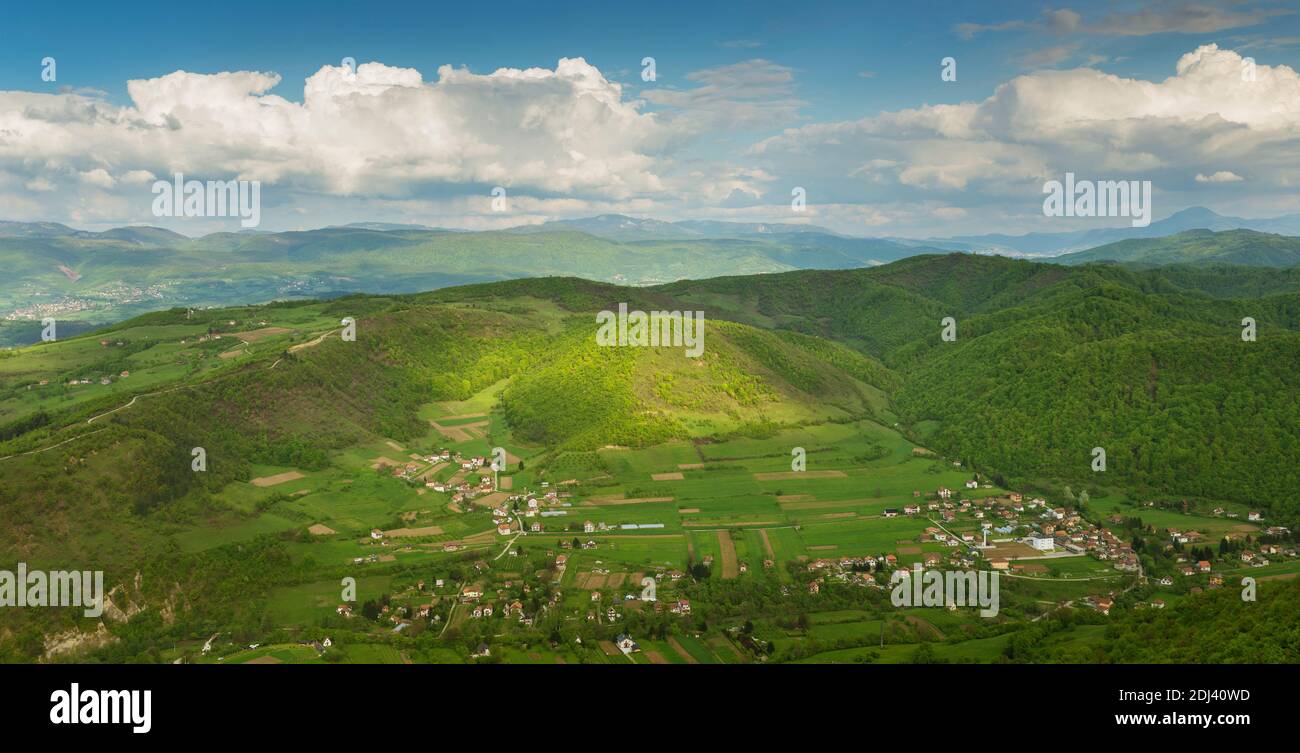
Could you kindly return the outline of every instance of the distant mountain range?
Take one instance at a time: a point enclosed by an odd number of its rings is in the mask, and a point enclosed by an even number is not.
[[[588,218],[561,220],[514,228],[511,232],[532,232],[553,230],[558,228],[576,230],[613,241],[622,242],[646,240],[682,240],[716,238],[776,237],[798,234],[845,237],[828,229],[814,225],[774,223],[747,223],[693,220],[670,222],[646,218],[636,218],[620,214],[606,214]]]
[[[1284,235],[1300,235],[1300,213],[1265,219],[1248,219],[1221,215],[1203,207],[1194,207],[1177,212],[1162,220],[1155,221],[1144,227],[1119,227],[1056,233],[1030,233],[1018,236],[995,234],[926,239],[926,243],[956,250],[997,253],[1014,256],[1019,255],[1053,256],[1092,248],[1129,239],[1163,237],[1194,229],[1221,230],[1245,229]]]
[[[726,223],[695,223],[658,234],[624,227],[625,240],[609,238],[623,220],[607,217],[591,221],[607,228],[604,236],[581,231],[581,223],[556,223],[497,231],[471,232],[421,226],[368,223],[292,232],[223,232],[192,239],[166,229],[138,226],[91,233],[55,223],[0,223],[0,264],[6,275],[0,286],[0,345],[30,342],[39,335],[39,320],[50,316],[72,328],[78,323],[106,323],[149,311],[173,307],[217,306],[300,298],[329,298],[351,293],[407,293],[469,283],[529,277],[572,276],[619,284],[648,285],[684,279],[795,270],[869,267],[935,249],[876,239],[843,237],[818,229]],[[638,222],[644,229],[675,223]],[[705,228],[719,237],[704,237]]]
[[[133,226],[92,233],[57,223],[0,222],[0,263],[6,274],[0,285],[0,346],[33,341],[41,318],[52,317],[71,328],[106,323],[159,308],[230,305],[299,298],[329,298],[351,293],[407,293],[469,283],[530,277],[577,276],[596,281],[645,286],[689,279],[789,271],[868,268],[923,254],[962,252],[1026,256],[1067,264],[1096,262],[1138,265],[1213,264],[1300,268],[1300,239],[1279,231],[1300,235],[1300,215],[1254,221],[1225,217],[1204,209],[1189,209],[1143,228],[1117,228],[1055,234],[975,236],[931,240],[853,237],[810,224],[692,221],[668,222],[613,214],[491,231],[465,231],[419,225],[369,222],[304,231],[276,232],[257,231],[221,232],[195,238],[157,227]]]
[[[898,237],[866,238],[842,234],[817,225],[780,223],[748,223],[692,220],[672,222],[614,214],[513,228],[509,232],[527,233],[571,229],[616,242],[660,240],[745,239],[764,238],[808,248],[834,248],[856,258],[867,256],[876,264],[936,250],[992,253],[1016,257],[1051,257],[1094,248],[1131,239],[1166,237],[1190,230],[1223,231],[1241,229],[1281,235],[1300,236],[1300,213],[1258,220],[1221,215],[1205,207],[1192,207],[1140,228],[1120,227],[1050,233],[964,235],[918,239]]]

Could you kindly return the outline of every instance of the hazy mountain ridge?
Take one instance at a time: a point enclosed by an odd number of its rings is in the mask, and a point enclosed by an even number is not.
[[[1133,227],[1129,226],[1051,233],[961,235],[945,238],[929,239],[937,244],[950,243],[961,244],[965,250],[1052,256],[1083,250],[1130,239],[1163,237],[1194,229],[1221,230],[1243,229],[1287,235],[1300,235],[1300,214],[1285,215],[1273,218],[1249,219],[1221,215],[1203,207],[1192,207],[1175,213],[1164,219],[1151,222],[1147,227]]]
[[[1053,261],[1069,264],[1096,262],[1115,262],[1155,266],[1179,264],[1223,264],[1283,268],[1300,266],[1300,238],[1243,229],[1217,231],[1196,229],[1161,238],[1129,239],[1082,251],[1055,257]]]
[[[574,276],[620,284],[655,285],[677,280],[813,269],[850,269],[876,266],[922,254],[989,250],[964,240],[924,241],[846,236],[813,225],[698,221],[668,222],[615,214],[490,231],[468,231],[389,223],[360,223],[301,231],[271,232],[219,232],[192,239],[162,228],[135,225],[101,232],[80,231],[57,223],[0,223],[0,260],[8,274],[0,291],[0,346],[33,341],[39,331],[32,325],[49,316],[66,323],[70,331],[170,306],[222,306],[300,298],[327,298],[350,293],[411,293],[453,285],[523,277]],[[1283,267],[1300,266],[1295,239],[1246,229],[1128,240],[1052,259],[1070,264],[1097,260],[1167,265],[1220,263]],[[1231,225],[1241,221],[1204,210],[1188,210],[1144,229],[1148,234],[1171,231],[1188,224]],[[1041,236],[1055,243],[1095,242],[1127,229]],[[1039,236],[1021,236],[1022,245]],[[1013,256],[1025,254],[999,247]]]

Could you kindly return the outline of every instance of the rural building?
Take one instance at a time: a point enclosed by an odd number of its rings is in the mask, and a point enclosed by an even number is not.
[[[1053,551],[1055,547],[1055,542],[1053,537],[1049,535],[1032,535],[1026,538],[1026,543],[1033,548],[1040,551]]]

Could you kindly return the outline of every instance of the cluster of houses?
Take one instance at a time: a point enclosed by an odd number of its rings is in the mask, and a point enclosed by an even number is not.
[[[1272,563],[1268,556],[1295,558],[1300,554],[1295,547],[1273,544],[1260,544],[1256,550],[1245,550],[1240,553],[1241,563],[1254,567],[1265,567]]]
[[[1047,551],[1064,550],[1072,554],[1088,554],[1099,560],[1111,563],[1116,570],[1123,572],[1137,572],[1140,568],[1138,556],[1130,544],[1119,539],[1107,529],[1093,525],[1079,515],[1058,508],[1046,510],[1040,517],[1042,521],[1026,540],[1036,550]]]
[[[1045,553],[1061,551],[1073,554],[1090,554],[1101,560],[1112,562],[1117,570],[1135,572],[1138,568],[1137,556],[1130,546],[1121,541],[1107,530],[1093,525],[1079,515],[1060,507],[1049,507],[1043,498],[1025,499],[1020,492],[1009,492],[1006,496],[952,502],[953,491],[941,486],[936,493],[935,500],[927,503],[928,512],[937,512],[943,523],[955,523],[960,515],[968,515],[992,533],[1007,537],[1020,533],[1019,541],[1036,551]],[[953,533],[934,527],[926,528],[924,540],[939,542],[951,547],[966,545],[982,549],[986,542],[972,532]],[[996,569],[1010,569],[1008,559],[994,557],[990,561]],[[904,507],[904,514],[919,514],[920,503]],[[978,481],[969,481],[966,488],[978,488]],[[917,490],[913,497],[922,496]]]
[[[919,541],[941,544],[952,551],[923,553],[921,562],[925,568],[973,569],[990,546],[988,533],[999,534],[1002,541],[1015,537],[1036,552],[1081,555],[1086,554],[1111,563],[1119,571],[1136,572],[1139,568],[1138,557],[1131,547],[1107,530],[1093,525],[1079,515],[1058,507],[1052,508],[1041,498],[1026,499],[1020,492],[1011,492],[1003,496],[978,499],[956,499],[952,489],[940,486],[927,500],[885,510],[884,517],[928,515],[941,523],[925,529]],[[907,567],[893,552],[872,556],[812,559],[806,566],[815,579],[807,585],[809,592],[815,594],[829,581],[884,588],[888,580],[877,574]],[[959,523],[959,516],[980,522],[983,532],[948,530],[942,523]],[[992,556],[987,559],[994,570],[1017,570],[1023,568],[1006,557]],[[980,482],[972,480],[965,483],[966,489],[979,489]],[[913,491],[913,498],[922,499],[922,491]]]
[[[558,608],[562,598],[562,593],[558,587],[554,589],[545,603],[541,604],[537,614],[528,614],[522,597],[527,597],[534,589],[527,583],[517,584],[513,581],[507,580],[494,592],[493,597],[499,601],[483,602],[484,598],[489,598],[488,590],[482,582],[464,586],[459,593],[458,602],[467,609],[467,614],[470,619],[483,619],[495,616],[505,618],[514,618],[523,625],[530,626],[546,612]],[[486,563],[480,560],[474,564],[477,571],[483,572],[488,569]],[[565,560],[562,554],[557,560],[556,567],[562,572],[565,565]]]
[[[499,533],[505,535],[514,530],[509,526],[517,514],[520,519],[520,525],[533,532],[543,532],[545,527],[539,520],[525,526],[521,520],[525,518],[552,517],[567,515],[567,510],[555,510],[556,507],[570,508],[569,494],[549,491],[539,495],[526,490],[522,493],[509,496],[502,504],[493,509],[494,520],[497,524]]]
[[[116,377],[112,374],[101,376],[98,381],[102,385],[110,385],[116,379],[130,377],[130,370],[123,370]],[[89,378],[74,378],[67,381],[67,386],[91,385],[94,381]],[[49,379],[39,380],[39,383],[35,386],[45,386],[49,384]],[[27,389],[31,389],[33,385],[28,385]]]
[[[483,456],[463,457],[461,453],[444,448],[422,458],[420,462],[412,462],[393,467],[392,474],[402,480],[413,481],[425,476],[440,463],[454,463],[459,466],[462,472],[468,473],[480,470],[487,465],[488,460]],[[423,486],[436,492],[453,494],[452,502],[470,501],[476,496],[494,491],[494,482],[490,476],[484,475],[477,479],[465,479],[456,485],[448,481],[426,480]]]
[[[492,511],[499,534],[508,535],[518,530],[534,533],[553,532],[592,534],[620,530],[661,529],[665,527],[663,523],[647,523],[610,525],[602,521],[585,520],[579,525],[569,520],[559,520],[567,517],[572,504],[570,492],[549,491],[539,495],[528,493],[510,496],[505,502]],[[587,540],[582,549],[596,549],[597,543],[593,540]]]
[[[1277,558],[1293,558],[1300,554],[1293,545],[1267,542],[1260,542],[1254,548],[1242,550],[1237,556],[1243,564],[1252,567],[1265,567],[1271,564],[1270,556]],[[1170,540],[1169,549],[1174,545],[1194,545],[1204,542],[1206,538],[1202,533],[1196,531],[1167,528],[1166,532]],[[1210,562],[1202,560],[1191,564],[1186,556],[1178,555],[1175,560],[1180,566],[1179,570],[1185,577],[1211,571]],[[1289,529],[1284,526],[1270,526],[1262,532],[1267,536],[1285,539],[1289,534]],[[1242,541],[1247,534],[1236,531],[1225,533],[1225,538],[1232,541]]]

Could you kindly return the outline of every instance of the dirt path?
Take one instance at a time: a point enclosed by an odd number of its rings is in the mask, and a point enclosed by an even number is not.
[[[91,423],[100,418],[132,406],[136,403],[138,398],[170,393],[187,387],[191,385],[179,385],[167,389],[146,393],[134,396],[129,402],[119,407],[91,417],[87,419],[87,424]]]
[[[75,441],[106,430],[107,429],[100,429],[70,438],[51,446],[18,454],[0,457],[0,460],[6,460],[11,458],[35,454],[50,450],[71,442]]]
[[[735,550],[734,544],[728,531],[718,531],[717,534],[718,541],[721,552],[722,566],[722,577],[725,579],[733,579],[739,576],[739,567]]]
[[[759,533],[768,559],[775,560],[775,554],[766,529],[759,529]]]
[[[322,334],[316,338],[310,341],[296,345],[290,347],[286,352],[293,353],[303,349],[313,347],[320,344],[324,339],[341,330],[331,330]]]
[[[520,531],[504,546],[502,550],[493,560],[500,560],[511,548],[519,537],[523,535],[523,531]]]

